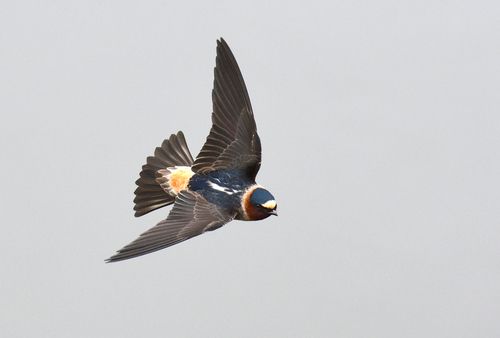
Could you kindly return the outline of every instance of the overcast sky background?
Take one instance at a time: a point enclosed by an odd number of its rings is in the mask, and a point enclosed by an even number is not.
[[[461,337],[496,337],[500,336],[500,7],[499,1],[306,1],[253,1],[251,5],[228,1],[126,1],[68,1],[52,2],[4,1],[0,4],[0,134],[2,161],[0,168],[2,235],[0,239],[0,330],[5,337]],[[134,183],[146,158],[171,134],[183,129],[194,157],[200,150],[209,131],[216,39],[224,37],[239,63],[250,94],[263,147],[263,164],[256,181],[271,191],[279,203],[279,216],[255,223],[235,221],[218,230],[155,253],[124,262],[105,264],[104,260],[168,215],[169,207],[135,219],[133,213]]]

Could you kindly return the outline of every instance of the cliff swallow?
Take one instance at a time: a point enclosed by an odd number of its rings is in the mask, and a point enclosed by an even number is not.
[[[203,147],[194,161],[191,155],[184,136],[181,131],[164,141],[161,147],[156,148],[154,156],[148,157],[136,183],[138,187],[135,191],[135,216],[138,217],[165,206],[174,204],[167,218],[142,234],[134,241],[127,245],[106,261],[113,262],[132,258],[153,252],[171,246],[208,231],[217,229],[234,219],[248,221],[261,220],[273,215],[277,215],[277,202],[271,193],[255,182],[255,178],[261,166],[261,146],[248,93],[241,73],[231,50],[222,38],[217,43],[217,52],[214,85],[212,93],[213,109],[211,130]]]

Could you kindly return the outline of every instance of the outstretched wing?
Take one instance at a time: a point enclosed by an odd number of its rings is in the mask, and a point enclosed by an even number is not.
[[[221,38],[217,43],[217,49],[216,66],[214,70],[214,88],[212,93],[213,107],[212,121],[213,125],[206,142],[193,164],[192,170],[196,173],[202,173],[220,169],[236,169],[245,171],[253,180],[260,168],[261,160],[261,145],[256,126],[248,93],[243,78],[233,54],[225,41]]]
[[[147,254],[176,244],[201,234],[205,232],[214,230],[222,226],[230,221],[235,217],[236,213],[230,214],[225,210],[215,205],[210,204],[199,194],[183,190],[177,196],[175,204],[167,218],[142,234],[134,241],[118,251],[115,255],[109,258],[106,262],[114,262],[128,259]]]

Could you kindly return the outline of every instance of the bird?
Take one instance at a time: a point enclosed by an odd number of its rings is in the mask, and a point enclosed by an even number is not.
[[[155,210],[173,204],[172,208],[167,217],[106,260],[107,263],[121,261],[151,253],[174,245],[209,231],[215,230],[233,220],[253,221],[262,220],[272,215],[277,215],[277,202],[270,192],[254,181],[261,166],[261,143],[258,133],[250,100],[244,80],[235,58],[227,43],[221,38],[217,40],[216,57],[216,65],[214,69],[214,83],[212,93],[212,127],[202,148],[194,161],[182,130],[164,140],[161,146],[155,149],[154,156],[149,156],[136,183],[134,206],[136,218]]]

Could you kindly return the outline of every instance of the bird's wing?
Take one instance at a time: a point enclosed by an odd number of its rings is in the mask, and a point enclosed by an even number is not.
[[[217,43],[217,51],[214,85],[212,96],[213,103],[212,128],[202,149],[194,162],[192,170],[197,173],[202,173],[220,169],[236,169],[245,171],[250,177],[254,179],[260,167],[261,161],[261,145],[256,126],[249,97],[241,72],[231,51],[225,41],[221,38]]]
[[[132,258],[150,253],[176,244],[201,234],[205,232],[214,230],[222,226],[230,221],[235,217],[236,213],[229,213],[224,209],[210,203],[198,194],[184,190],[179,193],[176,199],[174,206],[166,219],[160,222],[155,226],[142,234],[134,241],[118,251],[115,255],[109,258],[106,262],[114,262]]]

